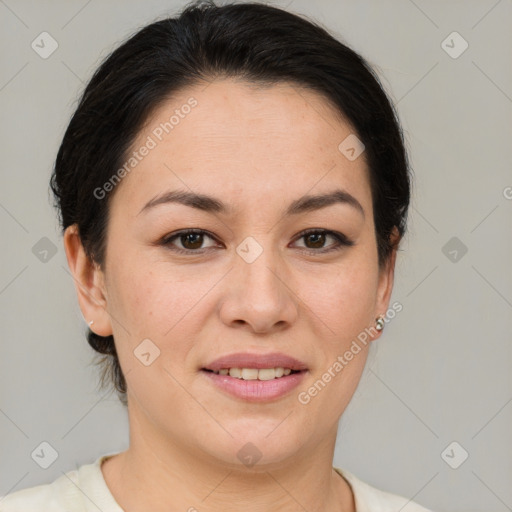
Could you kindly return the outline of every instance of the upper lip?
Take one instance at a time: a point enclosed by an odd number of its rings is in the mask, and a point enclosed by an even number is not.
[[[258,369],[282,367],[297,371],[306,370],[307,366],[302,361],[282,353],[255,354],[247,353],[233,353],[216,359],[206,365],[203,369],[218,371],[222,369],[233,368],[253,368]]]

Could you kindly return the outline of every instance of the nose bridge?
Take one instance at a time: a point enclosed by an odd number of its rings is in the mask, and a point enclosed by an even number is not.
[[[246,293],[250,294],[253,299],[257,299],[259,294],[267,301],[271,300],[276,302],[281,293],[279,281],[277,274],[278,270],[281,266],[279,263],[279,254],[272,246],[272,236],[268,234],[265,236],[258,236],[258,238],[251,236],[246,237],[236,248],[237,260],[236,265],[240,267],[239,275]]]
[[[232,279],[236,280],[236,284],[230,283],[226,292],[222,309],[223,321],[229,324],[242,322],[248,324],[256,331],[261,332],[272,329],[276,324],[293,323],[297,313],[294,299],[289,287],[285,285],[284,268],[280,258],[279,251],[272,247],[272,236],[248,236],[236,248],[236,252]]]

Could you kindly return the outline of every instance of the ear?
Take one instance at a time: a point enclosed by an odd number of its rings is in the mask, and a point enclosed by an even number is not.
[[[93,262],[87,257],[80,238],[77,224],[74,224],[66,229],[64,235],[64,246],[69,267],[75,284],[80,308],[87,323],[93,320],[93,324],[88,326],[92,331],[101,336],[107,336],[112,335],[112,329],[110,317],[107,310],[107,296],[105,286],[104,274],[97,263]]]
[[[385,315],[386,311],[388,310],[394,282],[394,272],[398,247],[401,237],[395,225],[390,236],[390,241],[392,248],[392,250],[387,261],[379,271],[378,286],[376,304],[375,319],[380,315]],[[377,330],[377,334],[373,336],[374,340],[379,338],[382,332]]]

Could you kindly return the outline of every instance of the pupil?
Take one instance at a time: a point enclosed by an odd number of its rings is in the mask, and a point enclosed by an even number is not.
[[[313,234],[307,235],[307,238],[312,238],[310,237],[316,238],[314,237],[319,237],[320,242],[313,242],[314,246],[315,247],[322,247],[323,245],[323,237],[325,237],[325,234],[321,233],[316,233],[318,234]]]
[[[183,244],[186,248],[193,249],[193,248],[197,248],[201,246],[202,236],[201,234],[194,233],[190,233],[182,236],[182,243],[183,243],[183,239],[184,237],[186,241],[187,239],[187,242]],[[190,247],[188,241],[192,240],[192,247]],[[194,238],[196,243],[194,246]],[[199,244],[197,244],[197,240],[199,240]]]

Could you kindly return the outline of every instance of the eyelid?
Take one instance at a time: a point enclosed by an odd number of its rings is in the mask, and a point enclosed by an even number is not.
[[[312,233],[319,233],[332,236],[340,239],[344,241],[348,244],[352,245],[355,243],[346,236],[346,235],[340,232],[335,231],[324,228],[307,228],[299,233],[296,237],[295,240]]]

